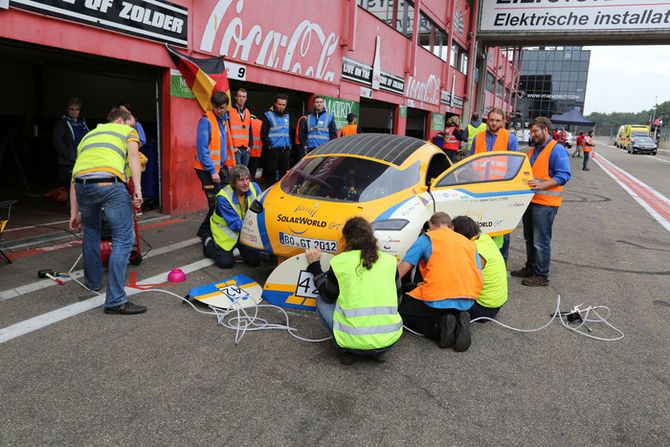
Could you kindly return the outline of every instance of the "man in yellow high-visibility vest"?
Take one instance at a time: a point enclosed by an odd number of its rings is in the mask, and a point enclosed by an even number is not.
[[[83,225],[83,241],[82,248],[86,286],[93,291],[102,288],[102,261],[100,253],[101,216],[103,212],[112,231],[112,248],[108,263],[108,280],[104,310],[107,314],[138,314],[146,311],[146,307],[129,302],[124,287],[126,271],[133,241],[133,205],[137,207],[142,205],[141,166],[139,155],[139,136],[133,127],[135,123],[134,117],[126,110],[114,107],[108,115],[108,123],[99,125],[82,139],[77,149],[77,158],[73,169],[71,189],[70,229],[79,231]],[[134,187],[132,202],[126,186],[128,179],[125,173],[126,164],[130,167],[131,177]]]

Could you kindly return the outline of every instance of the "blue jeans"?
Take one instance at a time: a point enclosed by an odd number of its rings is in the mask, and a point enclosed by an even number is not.
[[[584,156],[583,165],[583,169],[587,169],[588,165],[588,163],[590,156],[590,151],[586,152],[583,152]]]
[[[108,262],[108,282],[104,307],[114,307],[128,302],[124,287],[126,271],[133,240],[133,216],[131,199],[126,187],[123,183],[118,182],[110,185],[102,185],[94,183],[86,184],[75,184],[75,189],[80,212],[84,235],[83,240],[83,256],[86,285],[93,290],[101,289],[102,273],[102,263],[100,254],[101,226],[101,219],[103,211],[110,226],[112,234],[112,250]]]
[[[531,203],[523,216],[523,227],[527,256],[526,268],[545,279],[549,280],[549,272],[551,253],[551,248],[552,226],[559,207],[540,205]]]
[[[248,149],[243,151],[239,150],[235,153],[235,159],[236,165],[241,165],[248,166],[250,155]],[[253,172],[252,175],[253,177]]]
[[[509,254],[510,238],[510,233],[503,235],[503,244],[500,250],[501,253],[505,262],[507,263]]]
[[[321,296],[317,296],[316,301],[316,305],[317,313],[321,319],[322,323],[327,330],[332,334],[333,330],[333,316],[335,307],[335,303],[329,303],[324,300]]]

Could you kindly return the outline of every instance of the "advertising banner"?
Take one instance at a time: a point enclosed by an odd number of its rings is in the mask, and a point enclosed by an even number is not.
[[[332,114],[336,123],[338,129],[340,129],[347,124],[347,114],[352,113],[359,117],[359,111],[360,107],[358,102],[332,97],[324,96],[326,110]]]
[[[628,0],[489,0],[480,2],[481,14],[479,32],[483,34],[496,33],[512,33],[529,32],[541,34],[546,33],[553,34],[557,32],[566,33],[582,33],[586,38],[591,33],[618,31],[627,32],[645,30],[670,30],[670,3],[666,0],[646,0],[637,2]]]
[[[181,6],[162,0],[142,1],[144,0],[107,1],[41,0],[11,0],[10,4],[13,7],[117,32],[168,43],[184,47],[188,46],[188,10]]]
[[[432,113],[431,116],[431,130],[438,131],[443,131],[445,127],[445,115],[441,113]]]

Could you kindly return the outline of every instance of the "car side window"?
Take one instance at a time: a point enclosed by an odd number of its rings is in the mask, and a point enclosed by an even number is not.
[[[488,154],[483,157],[478,157],[460,166],[441,179],[436,186],[440,187],[474,183],[501,181],[513,179],[517,174],[523,163],[525,155],[515,153],[503,154],[494,153],[496,154]]]

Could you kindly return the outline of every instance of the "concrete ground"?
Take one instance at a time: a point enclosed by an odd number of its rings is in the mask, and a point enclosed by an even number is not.
[[[235,333],[217,325],[214,317],[200,314],[168,295],[148,291],[131,299],[150,308],[146,314],[135,316],[107,316],[97,307],[0,344],[2,404],[0,415],[0,445],[426,445],[507,445],[511,446],[600,445],[662,446],[670,444],[670,347],[670,297],[670,234],[594,162],[588,172],[580,170],[580,159],[572,160],[573,173],[554,227],[550,288],[526,288],[515,278],[510,279],[510,297],[498,320],[518,328],[536,328],[548,322],[560,293],[563,311],[579,304],[608,306],[612,312],[608,321],[626,335],[620,342],[595,341],[566,330],[555,321],[541,332],[517,333],[489,323],[472,325],[473,346],[465,353],[438,349],[434,342],[406,333],[383,364],[363,361],[349,367],[341,366],[328,343],[306,343],[278,330],[248,333],[235,345]],[[10,265],[0,265],[0,336],[6,336],[8,327],[76,303],[86,303],[91,295],[73,283],[30,291],[37,268],[68,269],[81,248],[67,245],[62,249],[27,253]],[[137,274],[138,281],[202,260],[201,249],[193,238],[201,216],[186,216],[183,221],[172,217],[142,233],[158,254],[128,270]],[[633,156],[600,143],[597,153],[669,198],[670,156]],[[208,265],[188,274],[188,282],[165,287],[183,296],[191,287],[244,272],[262,284],[273,268],[267,265],[254,269],[238,264],[229,272]],[[290,323],[302,337],[319,338],[326,334],[314,312],[289,311]],[[509,269],[521,268],[526,258],[521,226],[513,234]],[[615,331],[594,322],[592,336],[614,337]],[[281,313],[262,308],[259,315],[273,322],[283,322]]]

